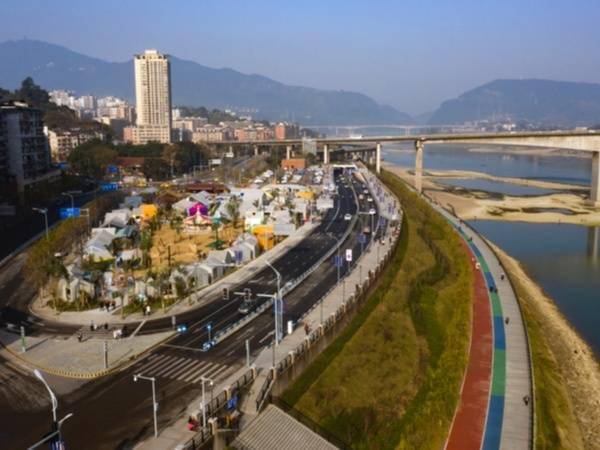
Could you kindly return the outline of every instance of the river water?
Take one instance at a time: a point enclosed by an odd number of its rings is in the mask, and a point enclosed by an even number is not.
[[[522,263],[530,275],[554,300],[561,311],[600,356],[600,227],[590,227],[560,224],[539,224],[516,222],[488,221],[476,221],[471,223],[476,229]],[[494,176],[523,178],[588,185],[590,178],[590,161],[586,158],[479,152],[471,152],[464,146],[440,146],[427,146],[424,155],[424,170],[465,170],[483,172]],[[482,180],[447,180],[452,184],[495,192],[502,192],[514,195],[531,195],[536,192],[524,187],[507,188],[505,183],[498,183]],[[389,162],[406,167],[414,167],[414,151],[409,148],[384,146],[383,157]]]

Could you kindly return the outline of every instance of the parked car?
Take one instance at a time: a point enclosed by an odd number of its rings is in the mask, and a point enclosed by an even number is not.
[[[344,220],[346,221],[350,221],[352,218],[351,214],[345,214],[344,216]]]

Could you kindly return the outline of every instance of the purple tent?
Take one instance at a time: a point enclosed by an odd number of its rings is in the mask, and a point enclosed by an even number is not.
[[[188,215],[191,216],[195,215],[198,213],[201,215],[207,215],[208,213],[208,206],[207,206],[202,203],[198,202],[191,206],[188,210]]]

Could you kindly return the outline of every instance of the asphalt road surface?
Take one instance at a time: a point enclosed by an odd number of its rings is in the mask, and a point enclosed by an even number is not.
[[[227,301],[219,299],[191,313],[189,317],[178,317],[178,321],[188,320],[188,331],[175,337],[133,365],[106,377],[85,384],[48,375],[47,380],[59,393],[59,418],[70,412],[75,415],[63,425],[63,434],[69,449],[102,449],[129,448],[140,439],[153,434],[151,387],[149,382],[133,382],[133,374],[140,373],[157,378],[157,393],[159,405],[159,428],[163,428],[186,411],[188,403],[201,394],[200,380],[203,375],[212,378],[217,384],[245,364],[245,340],[249,338],[253,356],[273,341],[273,315],[270,309],[207,352],[201,352],[202,344],[208,339],[206,325],[211,322],[214,332],[234,322],[242,316],[237,310],[241,302],[239,297]],[[0,378],[0,449],[23,448],[35,442],[49,430],[51,422],[50,405],[38,381],[4,362],[5,370],[20,387],[8,392],[3,391]],[[283,256],[271,263],[282,273],[283,284],[303,273],[336,244],[351,222],[344,220],[344,215],[368,211],[372,204],[365,201],[357,206],[353,189],[361,192],[364,188],[354,177],[347,185],[338,181],[339,194],[332,209],[325,216],[313,233]],[[337,282],[337,270],[331,261],[326,261],[300,285],[284,297],[284,324],[289,320],[295,321]],[[253,294],[261,293],[272,294],[276,291],[275,273],[267,267],[251,280],[232,290],[251,289]],[[353,248],[355,261],[360,252],[359,231],[371,221],[368,216],[360,215],[353,231],[342,245],[342,249]],[[29,392],[19,404],[15,402],[15,392]],[[345,264],[342,273],[348,269]]]

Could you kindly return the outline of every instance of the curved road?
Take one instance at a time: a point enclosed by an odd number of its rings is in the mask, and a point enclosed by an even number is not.
[[[211,377],[218,383],[243,366],[245,358],[244,340],[250,339],[253,356],[271,343],[273,336],[273,317],[270,309],[207,352],[202,352],[200,348],[207,338],[205,325],[210,321],[213,325],[213,332],[237,320],[240,316],[237,310],[241,300],[233,299],[229,301],[217,300],[194,311],[191,317],[177,319],[189,321],[188,332],[176,336],[167,343],[158,347],[136,363],[109,376],[83,384],[47,375],[47,379],[53,387],[71,383],[71,391],[59,397],[59,417],[70,412],[76,414],[63,425],[63,434],[70,448],[129,448],[132,443],[152,434],[151,386],[146,382],[133,383],[134,372],[157,377],[157,393],[159,405],[159,429],[185,412],[190,401],[199,396],[201,391],[199,380],[202,375]],[[362,191],[365,187],[352,176],[352,188],[345,186],[337,174],[336,179],[339,190],[334,206],[313,233],[285,255],[272,263],[282,274],[284,283],[298,276],[317,261],[336,244],[351,222],[344,221],[344,215],[367,211],[372,205],[368,203],[356,204],[353,189]],[[11,404],[0,399],[0,442],[1,448],[20,448],[31,444],[49,430],[50,424],[49,406],[35,411],[14,409]],[[337,270],[330,261],[326,261],[299,286],[284,297],[284,322],[296,320],[327,292],[337,281]],[[254,293],[272,294],[276,289],[276,280],[272,269],[266,268],[257,273],[253,279],[235,289],[251,288]],[[353,231],[341,248],[353,248],[355,261],[361,251],[357,233]],[[361,216],[354,227],[356,232],[360,229],[366,216]]]

